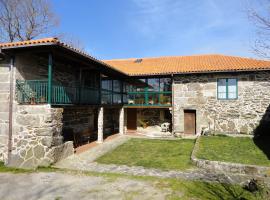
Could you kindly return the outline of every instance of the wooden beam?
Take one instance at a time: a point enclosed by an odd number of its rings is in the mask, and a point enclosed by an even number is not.
[[[48,104],[50,104],[51,106],[52,100],[52,67],[53,63],[52,59],[52,55],[53,54],[49,53],[48,60]]]

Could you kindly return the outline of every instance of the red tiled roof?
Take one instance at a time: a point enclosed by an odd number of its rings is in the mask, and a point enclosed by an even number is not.
[[[125,73],[120,71],[112,66],[97,59],[92,56],[88,55],[87,53],[77,49],[71,46],[66,43],[62,42],[57,38],[44,38],[42,39],[30,40],[26,41],[12,42],[4,43],[0,43],[0,48],[5,49],[20,48],[36,46],[49,45],[56,45],[61,46],[72,51],[85,57],[101,64],[108,68],[109,68],[125,76],[127,75]]]
[[[248,58],[231,56],[219,55],[196,55],[194,56],[183,56],[163,57],[151,58],[133,59],[128,59],[104,60],[104,62],[132,76],[157,75],[169,74],[186,73],[220,72],[233,71],[247,71],[266,70],[270,70],[270,61],[260,60]]]
[[[172,74],[183,73],[195,73],[237,71],[249,71],[266,70],[270,70],[270,61],[261,60],[241,57],[220,55],[206,55],[184,56],[158,57],[157,58],[127,59],[106,60],[102,61],[98,60],[91,56],[86,53],[74,48],[71,46],[58,40],[58,38],[45,38],[43,39],[33,40],[27,41],[7,43],[0,43],[0,48],[7,49],[12,48],[16,48],[40,45],[57,45],[62,46],[82,55],[98,62],[108,67],[120,72],[133,76],[158,75]]]
[[[43,38],[45,39],[30,40],[26,41],[12,42],[4,43],[0,43],[0,48],[17,47],[27,46],[34,45],[48,44],[55,43],[55,44],[59,42],[60,41],[56,38]]]

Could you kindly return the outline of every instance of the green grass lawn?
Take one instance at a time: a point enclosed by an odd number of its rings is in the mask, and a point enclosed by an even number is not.
[[[39,167],[36,169],[25,169],[10,167],[5,166],[3,162],[0,162],[0,173],[10,172],[11,173],[24,173],[41,172],[49,172],[60,171],[59,169],[53,168],[49,166],[50,167]]]
[[[234,137],[209,136],[206,137],[201,137],[199,146],[199,150],[196,155],[198,158],[212,160],[230,162],[238,163],[255,165],[270,166],[270,161],[264,153],[264,152],[257,147],[254,143],[252,138]]]
[[[165,170],[182,170],[187,169],[193,166],[191,162],[190,157],[194,144],[194,140],[183,139],[181,140],[166,140],[144,139],[130,139],[129,141],[118,147],[114,150],[97,159],[97,162],[107,164],[113,164],[133,166],[142,166],[148,168],[157,168]]]

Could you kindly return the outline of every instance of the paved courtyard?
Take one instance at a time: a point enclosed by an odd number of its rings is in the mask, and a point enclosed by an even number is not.
[[[142,181],[123,178],[112,179],[104,177],[96,176],[76,175],[57,172],[50,173],[42,172],[40,173],[16,174],[4,173],[0,174],[0,200],[16,200],[20,199],[29,200],[59,200],[63,199],[68,200],[72,200],[76,199],[85,200],[96,199],[94,200],[105,199],[113,200],[126,199],[140,199],[144,200],[151,199],[166,199],[166,196],[172,192],[167,189],[165,190],[158,188],[151,181]]]

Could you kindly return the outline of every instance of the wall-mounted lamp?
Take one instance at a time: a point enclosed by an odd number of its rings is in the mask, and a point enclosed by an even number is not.
[[[5,60],[6,56],[2,51],[1,47],[0,50],[0,61],[1,61]]]

